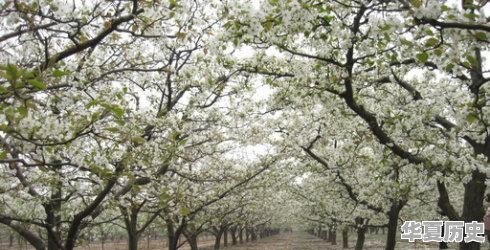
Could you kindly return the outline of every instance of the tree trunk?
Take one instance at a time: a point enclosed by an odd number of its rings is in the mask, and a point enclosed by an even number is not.
[[[138,212],[136,208],[132,207],[131,207],[128,212],[126,208],[121,206],[120,209],[122,215],[125,223],[125,227],[128,237],[128,249],[131,250],[138,250],[138,245],[139,235],[137,226],[138,216]]]
[[[225,227],[223,233],[224,248],[225,247],[229,246],[228,245],[228,227]]]
[[[439,249],[448,249],[448,247],[447,242],[442,241],[440,242],[439,243]],[[444,225],[443,223],[442,228],[441,236],[444,237]]]
[[[172,224],[167,222],[167,230],[168,246],[168,250],[177,250],[177,245],[178,243],[174,233],[173,225]]]
[[[179,239],[181,235],[185,228],[185,224],[181,224],[176,230],[172,221],[170,220],[166,220],[167,228],[168,246],[168,250],[176,250],[178,249]]]
[[[57,179],[56,185],[52,191],[51,197],[51,201],[44,205],[44,209],[46,213],[46,221],[50,226],[47,232],[47,250],[60,250],[59,244],[61,241],[59,224],[61,219],[60,215],[61,211],[62,193],[62,182]]]
[[[473,221],[482,222],[484,214],[483,206],[483,202],[485,193],[486,185],[485,186],[486,175],[476,170],[472,172],[472,177],[470,181],[464,185],[464,198],[462,218],[464,222],[469,222]],[[460,243],[459,248],[461,250],[480,250],[480,242],[470,242],[466,243],[464,241]]]
[[[12,234],[9,234],[9,247],[12,247],[13,245],[14,238],[14,234],[10,233]]]
[[[220,249],[221,239],[222,236],[224,232],[224,229],[219,228],[221,229],[216,233],[215,237],[215,241],[214,248],[216,250]]]
[[[336,245],[337,244],[336,240],[337,234],[336,236],[336,231],[335,227],[331,227],[329,230],[329,241],[332,245]]]
[[[257,236],[254,228],[252,228],[251,231],[251,239],[252,241],[256,241],[257,240]]]
[[[237,234],[236,236],[237,231],[237,227],[235,226],[233,227],[232,227],[230,231],[232,239],[232,245],[237,245]]]
[[[128,236],[128,250],[138,250],[138,242],[139,238],[137,234],[138,233],[129,233]]]
[[[343,248],[348,248],[348,237],[349,231],[347,227],[344,227],[342,231],[342,236]]]
[[[198,246],[197,235],[196,235],[190,233],[186,233],[188,234],[184,234],[187,240],[191,250],[198,250]]]
[[[238,236],[239,238],[239,243],[242,244],[243,244],[243,227],[240,227]]]
[[[403,202],[399,201],[395,201],[397,202],[393,202],[388,213],[389,220],[388,225],[388,230],[385,250],[393,250],[395,249],[397,237],[396,236],[398,225],[398,220],[400,211],[402,207]]]
[[[366,235],[367,227],[364,225],[360,225],[358,229],[357,230],[357,238],[356,243],[355,250],[362,250],[364,245],[365,239],[365,233]]]

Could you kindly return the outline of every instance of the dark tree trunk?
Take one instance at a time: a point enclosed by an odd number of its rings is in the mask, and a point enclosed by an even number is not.
[[[177,250],[179,246],[179,239],[185,228],[185,224],[182,224],[177,228],[175,230],[173,222],[169,220],[166,220],[167,228],[168,246],[168,250]],[[183,223],[185,222],[180,222]]]
[[[176,246],[177,246],[178,243],[176,237],[175,239],[175,234],[174,230],[173,223],[167,221],[167,226],[168,250],[177,250]]]
[[[235,226],[233,227],[232,227],[230,231],[232,239],[232,245],[237,245],[237,234],[236,236],[237,231],[237,227]]]
[[[388,213],[389,220],[388,225],[388,230],[385,250],[393,250],[395,249],[397,237],[396,236],[398,225],[398,220],[400,211],[403,206],[404,202],[398,201],[394,202],[393,202]]]
[[[356,243],[355,250],[362,250],[364,245],[365,240],[365,236],[367,229],[368,228],[364,225],[362,225],[358,227],[357,232],[357,238]]]
[[[128,249],[131,250],[138,250],[138,246],[139,236],[137,225],[138,217],[138,212],[135,207],[133,207],[129,209],[129,214],[125,207],[120,207],[121,213],[123,215],[125,224],[125,228],[128,236]]]
[[[319,231],[320,237],[320,238],[327,241],[329,240],[328,236],[327,231],[326,231],[322,229]]]
[[[439,249],[448,249],[448,246],[446,242],[442,241],[440,242],[439,243]],[[441,236],[444,237],[444,223],[442,226],[442,231]]]
[[[14,236],[13,234],[9,234],[9,247],[12,247],[13,246]]]
[[[464,199],[462,217],[463,221],[468,222],[475,221],[479,222],[483,221],[484,212],[483,207],[483,202],[485,193],[486,185],[485,186],[486,175],[476,170],[472,172],[472,177],[470,181],[464,185]],[[459,248],[461,250],[480,250],[481,244],[477,242],[470,242],[466,243],[464,241],[460,243]]]
[[[227,247],[228,245],[228,227],[225,227],[223,232],[223,236],[224,246]]]
[[[222,232],[220,232],[215,235],[215,240],[214,249],[216,250],[220,249],[221,240]]]
[[[46,213],[46,221],[50,226],[47,231],[47,250],[58,250],[60,249],[59,245],[61,241],[59,224],[61,219],[60,214],[61,210],[62,194],[62,183],[58,180],[51,195],[51,201],[44,205],[44,209]]]
[[[242,244],[243,244],[244,240],[243,242],[243,227],[240,227],[238,236],[239,238],[239,243]]]
[[[129,234],[128,235],[128,249],[131,250],[138,250],[138,244],[139,238],[137,234],[135,233],[131,233]]]
[[[343,228],[342,232],[342,236],[343,248],[348,248],[348,237],[349,231],[347,227],[346,227],[344,228]]]
[[[191,250],[198,250],[198,244],[197,235],[190,233],[186,233],[184,234],[187,240]]]
[[[337,244],[336,240],[337,236],[336,233],[336,229],[333,227],[332,226],[329,230],[329,241],[332,245],[336,245]]]
[[[251,228],[251,239],[252,241],[256,241],[257,239],[257,235],[254,228]]]

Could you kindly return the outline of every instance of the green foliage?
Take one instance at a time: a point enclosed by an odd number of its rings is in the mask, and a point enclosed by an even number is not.
[[[423,63],[427,62],[429,58],[429,54],[426,52],[422,52],[417,54],[416,55],[417,60]]]

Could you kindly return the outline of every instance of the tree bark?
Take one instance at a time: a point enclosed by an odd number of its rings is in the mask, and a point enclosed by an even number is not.
[[[176,250],[178,249],[179,239],[181,235],[185,229],[185,222],[183,219],[180,225],[175,230],[173,222],[170,220],[166,220],[167,228],[168,246],[168,250]]]
[[[336,231],[335,227],[330,227],[329,232],[329,242],[333,245],[337,245],[336,239],[337,237]]]
[[[468,222],[474,221],[481,222],[483,221],[484,212],[483,207],[483,202],[485,193],[486,185],[485,186],[486,175],[476,170],[472,172],[472,177],[470,181],[464,185],[464,197],[462,217],[463,221]],[[460,243],[459,248],[461,250],[480,250],[481,244],[477,242],[464,242],[464,241]]]
[[[185,236],[187,240],[191,250],[198,250],[198,246],[197,235],[190,233],[184,233]]]
[[[221,242],[221,238],[224,232],[225,231],[223,227],[220,227],[217,231],[215,235],[215,240],[214,249],[216,250],[220,249]]]
[[[251,241],[256,241],[257,239],[257,235],[254,228],[251,228]]]
[[[169,221],[166,221],[167,228],[168,250],[177,250],[176,245],[177,247],[177,239],[175,238],[175,234],[173,225],[174,224]]]
[[[388,213],[389,220],[388,225],[388,230],[385,250],[393,250],[395,249],[397,237],[396,236],[398,226],[398,222],[399,214],[401,210],[403,202],[397,201],[393,202]]]
[[[227,247],[228,245],[228,227],[225,227],[223,233],[223,237],[224,247]]]
[[[362,250],[364,245],[365,240],[365,236],[367,229],[368,228],[364,225],[360,225],[357,230],[357,236],[355,250]]]
[[[132,233],[128,233],[128,249],[131,250],[138,250],[138,244],[139,238],[137,233],[130,232]]]
[[[56,182],[55,187],[53,188],[50,201],[43,205],[46,215],[46,222],[50,225],[47,229],[47,250],[60,250],[61,241],[60,232],[60,227],[59,227],[61,219],[60,212],[61,214],[62,192],[62,182],[58,179]]]
[[[237,245],[237,234],[236,236],[237,231],[237,227],[236,226],[232,226],[234,227],[231,227],[230,231],[232,239],[232,245]]]
[[[243,227],[240,227],[238,236],[239,238],[239,243],[242,244],[243,244],[244,240],[243,242]]]
[[[138,221],[138,212],[136,208],[132,207],[128,209],[125,207],[120,206],[120,210],[123,217],[128,238],[128,249],[131,250],[138,250],[138,246],[139,236],[137,225]]]
[[[348,237],[349,231],[347,227],[344,227],[342,231],[342,236],[343,248],[348,248]]]

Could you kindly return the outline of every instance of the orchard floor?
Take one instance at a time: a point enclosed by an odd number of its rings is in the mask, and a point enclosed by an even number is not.
[[[291,233],[284,233],[252,242],[241,244],[236,246],[222,247],[221,250],[341,250],[342,246],[341,237],[337,237],[338,241],[338,245],[332,245],[325,241],[303,232],[295,232]],[[397,244],[396,250],[413,250],[417,249],[424,250],[438,250],[438,243],[411,243],[400,240]],[[117,242],[112,243],[106,243],[104,247],[96,243],[88,245],[77,247],[76,250],[126,250],[127,246],[126,242]],[[381,234],[367,234],[364,249],[371,250],[384,250],[384,245],[385,235]],[[141,240],[139,250],[163,250],[167,249],[164,242],[158,241],[146,242]],[[212,237],[208,237],[200,240],[199,244],[200,250],[213,250],[213,241]],[[27,246],[15,246],[10,248],[0,243],[0,250],[15,250],[23,249],[30,250],[34,248]],[[355,235],[349,234],[349,249],[353,249],[355,244]],[[490,249],[490,244],[484,243],[481,250],[485,250]],[[449,249],[453,250],[457,249],[457,244],[451,244]],[[189,250],[188,246],[184,245],[180,250]]]
[[[247,243],[242,245],[223,248],[223,250],[338,250],[342,249],[341,241],[336,245],[332,245],[325,241],[303,232],[293,232],[295,233],[282,234],[259,240],[251,243]],[[401,250],[406,249],[408,250],[413,249],[438,250],[437,244],[418,244],[399,242],[397,248]],[[369,237],[368,235],[364,249],[384,249],[382,238],[376,239],[378,237]],[[353,249],[356,240],[351,236],[349,243],[349,249]],[[203,248],[206,250],[210,250],[212,248]],[[456,249],[455,246],[450,249]]]

